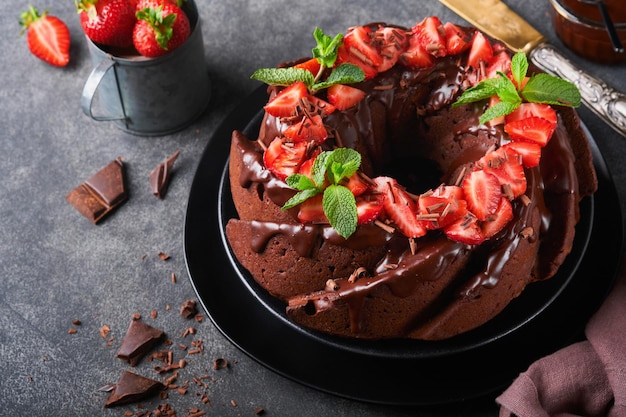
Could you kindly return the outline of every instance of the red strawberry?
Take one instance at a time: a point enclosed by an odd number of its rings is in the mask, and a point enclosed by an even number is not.
[[[306,200],[299,205],[299,211],[297,216],[299,221],[303,223],[328,224],[329,221],[324,212],[322,201],[324,195],[320,193]]]
[[[354,106],[365,97],[365,92],[357,88],[342,84],[337,84],[330,86],[327,90],[327,97],[329,102],[335,107],[340,110],[346,110]]]
[[[409,45],[406,51],[401,54],[400,61],[405,66],[416,68],[427,68],[433,66],[435,62],[435,59],[433,55],[429,53],[416,37],[411,37],[409,41]]]
[[[186,0],[129,0],[132,4],[132,2],[137,3],[135,7],[137,11],[141,10],[147,7],[157,7],[165,3],[169,3],[181,7]]]
[[[393,67],[397,62],[400,57],[401,53],[405,50],[408,45],[408,38],[404,31],[391,27],[382,27],[375,31],[375,37],[376,41],[379,45],[382,62],[377,68],[378,72],[383,72]]]
[[[133,30],[136,22],[135,11],[135,6],[128,0],[77,0],[76,5],[80,15],[80,23],[85,33],[93,42],[108,46],[117,47],[128,47],[133,45]]]
[[[521,156],[522,160],[522,165],[527,168],[531,168],[539,165],[540,160],[541,156],[541,146],[535,143],[518,141],[516,142],[511,142],[502,146],[506,149],[511,149]]]
[[[379,66],[382,62],[382,56],[373,41],[373,31],[369,27],[363,26],[356,26],[349,29],[344,37],[343,44],[349,53],[357,57],[361,61],[367,65],[375,67]]]
[[[379,73],[376,67],[371,64],[367,64],[355,54],[351,53],[349,49],[343,44],[338,47],[337,56],[335,66],[345,63],[350,63],[355,65],[362,69],[364,73],[366,79],[370,79],[374,77]]]
[[[513,148],[504,146],[489,153],[476,162],[476,168],[484,170],[486,172],[496,176],[500,185],[509,188],[513,198],[515,198],[525,193],[527,185],[524,169],[522,162],[522,158]]]
[[[541,117],[532,116],[527,118],[521,119],[506,123],[504,127],[505,132],[508,133],[512,140],[517,141],[527,141],[538,144],[541,146],[545,146],[551,137],[556,126],[555,124]]]
[[[547,104],[535,103],[522,103],[516,110],[506,116],[506,123],[530,117],[539,117],[543,118],[556,125],[557,123],[557,116],[555,110],[551,106]]]
[[[471,48],[469,53],[468,62],[468,66],[476,68],[480,68],[481,62],[487,65],[490,63],[493,57],[493,50],[491,44],[482,32],[476,31],[473,38]]]
[[[449,239],[466,244],[473,245],[479,244],[483,242],[485,238],[480,225],[476,217],[470,211],[466,215],[460,218],[450,225],[444,228],[444,232]]]
[[[282,90],[267,103],[264,108],[266,112],[275,117],[287,117],[296,115],[298,106],[299,106],[301,100],[308,95],[308,90],[306,86],[303,82],[299,81],[288,86]]]
[[[464,199],[463,188],[456,186],[440,186],[432,193],[421,195],[418,202],[420,218],[424,219],[423,223],[427,229],[437,229],[446,227],[467,213],[467,203]],[[438,217],[430,219],[433,214],[438,215]]]
[[[468,33],[454,24],[449,22],[444,23],[444,28],[446,35],[446,47],[448,54],[453,55],[459,54],[463,52],[470,47],[470,37]]]
[[[489,65],[486,70],[486,78],[495,78],[499,76],[498,72],[504,73],[506,75],[510,72],[511,66],[511,59],[509,55],[506,51],[501,51],[494,55]]]
[[[38,58],[52,65],[61,67],[66,66],[69,62],[70,34],[68,27],[62,20],[55,16],[48,15],[48,11],[44,11],[41,15],[32,5],[29,10],[20,14],[20,23],[23,27],[21,33],[27,32],[27,45],[32,54]]]
[[[326,140],[328,136],[328,133],[320,115],[313,115],[310,117],[305,117],[300,121],[290,126],[282,133],[288,138],[295,142],[306,141],[312,141],[319,145]]]
[[[309,105],[307,109],[308,113],[317,113],[324,117],[332,113],[336,110],[336,107],[332,105],[328,102],[316,96],[312,95],[308,95],[303,101],[303,105]]]
[[[360,225],[369,223],[377,219],[379,215],[382,211],[384,207],[382,201],[384,197],[375,198],[371,195],[369,195],[368,198],[356,198],[357,210],[357,223]]]
[[[312,58],[310,59],[300,63],[293,66],[295,68],[307,70],[313,74],[315,76],[317,75],[320,69],[321,65],[317,59],[316,58]]]
[[[513,217],[512,205],[508,199],[503,197],[500,201],[498,208],[494,214],[481,224],[481,229],[485,239],[489,239],[495,235],[505,227]]]
[[[410,238],[416,238],[426,234],[426,229],[416,217],[416,204],[402,186],[399,185],[395,179],[387,177],[378,177],[373,180],[376,184],[376,191],[384,195],[383,206],[386,214],[393,222],[398,229],[406,236]]]
[[[358,173],[355,173],[347,179],[342,185],[346,186],[351,191],[354,196],[359,196],[365,193],[369,188],[368,184],[364,181]]]
[[[417,36],[418,41],[424,48],[427,52],[436,57],[442,57],[447,54],[446,43],[445,30],[439,18],[435,16],[430,16],[425,18],[422,22],[416,24],[412,29],[413,37]]]
[[[462,186],[469,210],[480,220],[482,221],[488,218],[488,216],[494,214],[498,207],[502,194],[500,182],[496,176],[484,170],[479,170],[471,172],[465,176]]]
[[[265,151],[263,157],[264,164],[268,170],[279,178],[283,180],[290,175],[298,172],[301,165],[305,159],[308,146],[308,142],[288,142],[282,138],[278,137],[273,140]]]
[[[133,33],[133,43],[138,52],[144,56],[149,57],[159,57],[181,46],[188,38],[191,32],[189,20],[181,8],[173,4],[166,2],[156,8],[152,7],[147,7],[136,12],[137,20]]]

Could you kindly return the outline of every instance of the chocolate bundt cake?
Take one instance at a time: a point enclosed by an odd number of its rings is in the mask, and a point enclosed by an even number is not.
[[[285,303],[287,317],[306,328],[340,336],[371,339],[389,338],[444,339],[472,330],[496,316],[531,283],[553,277],[572,248],[581,199],[594,193],[597,183],[589,145],[573,106],[579,97],[573,85],[530,69],[523,54],[514,54],[477,31],[428,17],[410,29],[379,23],[355,27],[332,39],[316,28],[313,57],[255,73],[253,77],[267,82],[269,96],[258,138],[252,141],[239,131],[233,131],[229,167],[230,186],[238,217],[229,220],[225,231],[234,256],[260,286]],[[558,93],[552,97],[536,93],[547,85]]]

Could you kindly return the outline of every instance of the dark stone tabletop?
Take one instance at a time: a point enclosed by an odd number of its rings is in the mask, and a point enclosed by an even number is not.
[[[72,1],[40,0],[32,5],[62,18],[71,29],[71,63],[65,68],[52,67],[34,58],[28,51],[24,37],[19,37],[18,16],[30,3],[21,1],[3,1],[0,6],[0,142],[2,155],[0,169],[0,414],[10,416],[123,416],[155,410],[167,402],[178,416],[192,415],[196,408],[210,416],[253,416],[261,407],[267,416],[417,416],[498,415],[493,397],[452,406],[406,408],[355,401],[311,389],[267,369],[233,345],[201,310],[201,320],[182,318],[179,307],[188,299],[198,300],[187,273],[183,243],[186,207],[194,175],[204,148],[225,118],[261,84],[248,78],[256,68],[274,66],[281,61],[310,54],[315,25],[334,35],[352,26],[380,20],[409,27],[427,15],[438,15],[444,21],[463,22],[437,1],[318,1],[298,4],[283,0],[227,1],[196,0],[202,24],[205,54],[212,85],[212,97],[208,110],[188,128],[159,138],[129,135],[109,122],[92,121],[80,109],[82,88],[92,68],[87,45]],[[107,394],[98,388],[117,381],[122,372],[132,368],[115,355],[135,312],[147,323],[163,330],[173,345],[156,347],[154,351],[172,349],[175,360],[185,359],[187,365],[179,371],[175,385],[189,385],[185,394],[170,388],[167,399],[157,397],[137,404],[108,409],[103,407]],[[67,194],[89,176],[119,156],[125,160],[129,200],[98,225],[93,225],[64,200]],[[548,14],[549,0],[506,2],[547,36],[572,61],[621,90],[626,90],[625,65],[603,66],[590,63],[566,50],[555,34]],[[626,200],[626,138],[619,136],[585,107],[578,112],[595,139],[609,167],[622,202]],[[180,151],[165,199],[157,199],[149,190],[148,175],[156,165],[176,150]],[[163,363],[145,359],[132,370],[163,381],[173,373],[157,374],[153,368]],[[212,363],[219,357],[228,361],[229,367],[215,370]],[[104,325],[111,331],[101,334]]]

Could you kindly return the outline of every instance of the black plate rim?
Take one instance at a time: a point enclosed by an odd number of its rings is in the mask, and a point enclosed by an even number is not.
[[[198,212],[206,201],[206,195],[200,195],[201,191],[208,189],[218,193],[229,148],[231,131],[235,129],[243,130],[259,111],[266,98],[265,88],[259,88],[224,120],[207,145],[198,166],[189,195],[183,239],[186,266],[191,283],[202,305],[212,322],[227,339],[245,353],[269,369],[294,381],[328,393],[356,400],[383,404],[410,405],[440,404],[474,398],[490,393],[505,385],[531,362],[578,337],[583,323],[599,305],[610,288],[617,272],[623,241],[621,222],[621,213],[611,176],[593,138],[589,135],[600,186],[598,192],[591,200],[593,228],[590,234],[591,244],[584,247],[594,255],[609,258],[603,265],[607,279],[600,288],[594,286],[594,298],[575,314],[578,324],[562,326],[558,336],[544,326],[535,330],[525,323],[513,332],[469,351],[456,352],[452,356],[444,351],[440,357],[434,354],[426,362],[423,358],[385,357],[366,349],[350,350],[340,343],[334,344],[324,337],[320,339],[295,325],[287,326],[283,323],[271,323],[271,316],[266,316],[262,335],[256,330],[242,333],[233,323],[246,323],[251,312],[262,315],[267,306],[239,308],[230,307],[228,321],[215,310],[205,288],[207,281],[200,278],[207,269],[214,273],[218,264],[217,272],[226,273],[235,261],[227,250],[228,262],[212,262],[208,265],[202,265],[210,254],[221,249],[214,246],[207,253],[201,254],[198,247],[207,233],[206,227],[213,228],[207,220],[211,218],[218,224],[217,213],[211,213],[204,216]],[[524,346],[525,352],[517,357],[513,367],[510,360],[503,361],[503,368],[493,363],[494,369],[508,368],[488,378],[483,373],[470,378],[464,377],[454,387],[449,384],[450,372],[441,372],[441,367],[461,367],[462,372],[479,371],[467,365],[468,361],[489,358],[490,362],[497,362],[492,355],[500,349],[512,349],[533,337],[545,337],[553,339],[533,349]],[[538,313],[544,321],[553,316],[559,317],[557,309],[573,305],[571,298],[580,297],[580,289],[565,288],[545,310]],[[321,378],[310,375],[319,372],[320,366],[328,368],[328,357],[341,358],[342,364],[335,364],[332,378]],[[297,344],[313,344],[300,351],[308,354],[305,361],[289,360],[290,343]],[[594,244],[600,234],[610,234],[614,250],[597,251]],[[419,371],[421,381],[414,381],[414,389],[397,389],[411,371]],[[243,291],[232,288],[232,279],[210,280],[214,290],[228,291]],[[586,268],[588,252],[576,262],[576,268]],[[266,344],[268,340],[282,341],[271,349],[257,345]],[[577,278],[580,282],[570,288],[590,285]],[[210,231],[222,234],[219,227]],[[254,293],[254,289],[246,288],[249,293]],[[383,359],[387,364],[376,364]],[[354,377],[362,372],[363,378]],[[610,225],[606,222],[611,215]]]

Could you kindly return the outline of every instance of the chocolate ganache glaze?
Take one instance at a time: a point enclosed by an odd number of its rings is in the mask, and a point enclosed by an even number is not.
[[[551,278],[572,248],[580,198],[595,191],[596,182],[587,142],[575,112],[569,108],[557,108],[558,125],[552,138],[542,152],[541,165],[525,170],[527,182],[526,197],[512,201],[514,219],[493,238],[479,245],[469,245],[450,240],[442,232],[431,232],[415,241],[416,246],[411,249],[407,238],[399,233],[390,233],[373,224],[359,226],[353,235],[346,240],[328,225],[302,224],[294,217],[297,211],[279,209],[296,192],[264,168],[262,142],[266,145],[281,132],[281,119],[265,114],[257,141],[250,141],[240,132],[233,132],[230,167],[231,192],[240,218],[229,220],[226,230],[230,245],[238,260],[266,290],[286,303],[286,312],[291,319],[305,327],[341,336],[377,339],[390,338],[445,339],[478,327],[495,316],[531,282]],[[480,125],[478,119],[485,109],[485,103],[450,108],[474,75],[463,66],[467,53],[438,59],[433,68],[413,69],[398,65],[356,86],[366,92],[366,98],[351,109],[333,112],[323,120],[332,135],[323,146],[354,148],[364,157],[361,168],[368,176],[392,175],[411,192],[420,194],[443,183],[452,184],[462,172],[491,148],[510,141],[501,126]],[[270,96],[277,94],[276,86],[268,89]]]

